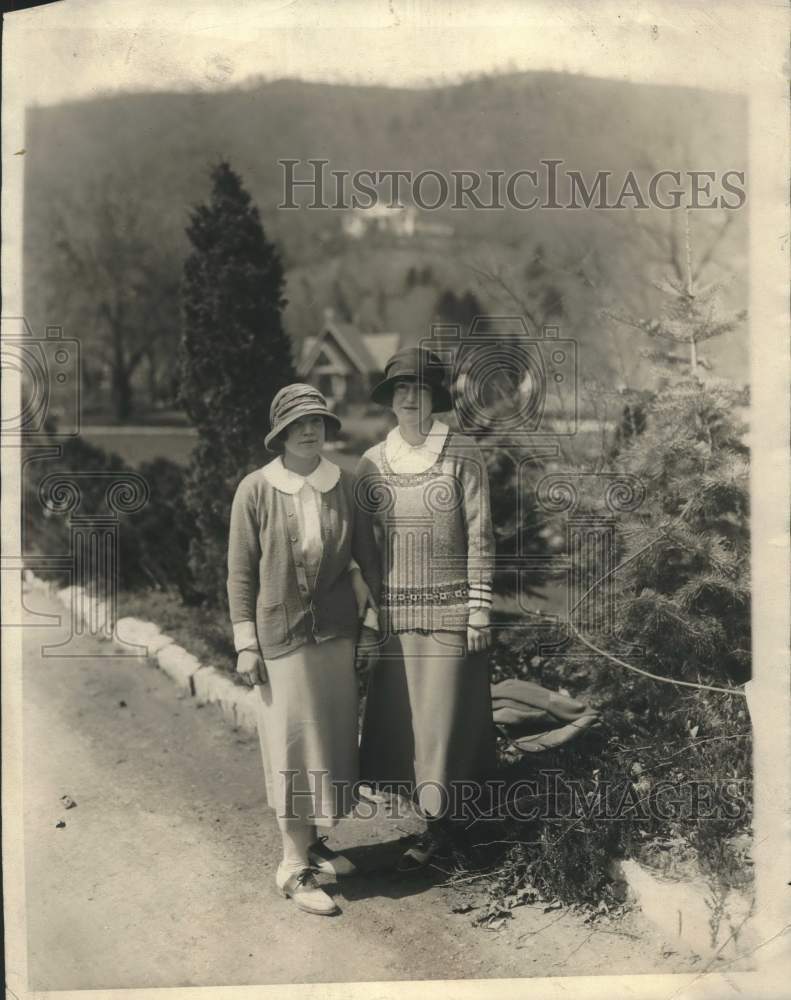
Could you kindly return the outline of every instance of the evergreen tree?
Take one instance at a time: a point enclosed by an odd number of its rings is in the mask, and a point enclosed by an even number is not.
[[[700,353],[700,345],[739,327],[745,312],[723,313],[718,304],[718,284],[700,288],[693,275],[691,247],[687,233],[687,273],[684,280],[667,280],[660,286],[666,294],[664,307],[657,317],[631,321],[659,345],[645,353],[655,365],[658,389],[643,407],[641,432],[626,440],[614,461],[615,469],[636,475],[645,491],[644,503],[620,523],[622,568],[612,577],[616,590],[617,628],[621,638],[640,647],[645,655],[637,662],[646,670],[682,679],[717,685],[745,682],[750,670],[749,495],[749,457],[744,424],[739,415],[748,402],[746,390],[710,374],[710,366]],[[647,681],[653,688],[655,706],[676,695],[672,687]],[[613,680],[624,681],[623,673],[616,668]]]
[[[264,441],[272,398],[281,386],[295,379],[289,339],[282,326],[284,272],[277,248],[265,238],[258,211],[236,173],[223,161],[211,173],[212,191],[209,203],[195,206],[186,232],[192,248],[185,262],[182,292],[182,320],[180,400],[200,435],[189,471],[187,504],[197,530],[190,549],[190,564],[195,579],[209,602],[222,605],[225,601],[227,535],[230,506],[236,485],[247,472],[266,461]]]
[[[658,857],[688,861],[692,849],[703,872],[709,875],[714,897],[750,874],[737,844],[750,829],[751,805],[747,790],[751,764],[749,717],[741,686],[750,674],[750,625],[748,449],[740,413],[747,402],[746,390],[713,376],[700,347],[739,326],[745,313],[721,313],[716,286],[698,287],[687,233],[687,273],[663,284],[664,305],[653,318],[617,317],[655,342],[648,353],[656,367],[656,389],[628,397],[632,420],[602,474],[577,476],[576,516],[602,515],[602,491],[610,487],[626,509],[616,517],[616,556],[611,562],[598,546],[580,546],[571,569],[579,587],[590,586],[571,616],[571,636],[563,629],[522,637],[503,631],[493,652],[495,676],[527,675],[550,688],[567,687],[573,696],[596,705],[603,723],[602,732],[542,757],[546,774],[558,766],[592,803],[604,791],[611,802],[639,800],[645,807],[622,809],[617,821],[596,814],[571,821],[546,818],[538,830],[515,823],[509,834],[526,839],[509,850],[489,911],[501,913],[502,896],[539,889],[544,897],[597,903],[608,898],[611,858],[632,856],[654,865]],[[668,782],[680,788],[705,786],[713,807],[710,815],[694,802],[678,811],[651,808]],[[610,477],[619,473],[636,477],[635,495],[643,501],[630,505],[629,489]],[[725,805],[736,781],[742,782],[738,810]],[[555,642],[555,656],[535,655]]]

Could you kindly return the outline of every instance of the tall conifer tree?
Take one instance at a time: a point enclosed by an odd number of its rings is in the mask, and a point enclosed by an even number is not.
[[[212,190],[209,202],[194,207],[186,232],[192,248],[183,268],[180,400],[200,436],[191,463],[186,501],[198,530],[190,551],[190,563],[197,584],[211,603],[222,605],[225,600],[227,534],[231,500],[240,478],[267,459],[264,444],[271,400],[281,386],[295,379],[290,342],[282,326],[284,273],[277,247],[267,240],[256,208],[238,176],[225,161],[211,170]]]

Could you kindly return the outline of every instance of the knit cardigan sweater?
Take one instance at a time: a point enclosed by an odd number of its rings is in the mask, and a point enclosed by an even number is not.
[[[386,631],[459,631],[467,628],[471,607],[490,608],[495,546],[491,520],[487,466],[475,441],[464,435],[449,431],[434,464],[422,473],[395,472],[388,461],[385,441],[366,451],[357,467],[357,502],[359,511],[370,518],[382,562],[381,625]]]
[[[229,531],[227,588],[231,621],[236,627],[255,623],[255,634],[263,657],[274,658],[292,652],[303,644],[339,637],[357,638],[360,626],[349,570],[355,559],[376,601],[379,590],[379,562],[368,520],[358,517],[353,476],[323,460],[336,473],[335,485],[320,494],[319,515],[323,549],[315,580],[308,578],[295,495],[276,488],[266,466],[247,475],[237,487],[232,506]],[[236,642],[238,649],[247,644]]]

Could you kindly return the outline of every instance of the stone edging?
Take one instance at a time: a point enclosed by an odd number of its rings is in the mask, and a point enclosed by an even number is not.
[[[225,721],[234,728],[257,735],[256,694],[252,689],[233,683],[224,672],[209,665],[204,665],[194,656],[161,631],[157,624],[132,617],[124,617],[117,620],[110,640],[116,648],[130,652],[130,647],[139,647],[141,656],[152,660],[176,685],[182,692],[196,698],[200,704],[218,704]],[[90,597],[80,587],[51,588],[43,581],[28,576],[27,583],[29,587],[46,591],[71,610],[73,615],[86,624],[92,622],[102,628],[107,621],[107,611],[100,601]]]
[[[750,939],[750,899],[743,893],[732,890],[717,904],[709,885],[704,879],[677,881],[661,879],[634,860],[618,861],[613,867],[613,875],[628,887],[629,895],[669,945],[676,950],[699,955],[702,959],[733,958],[745,953],[745,938]],[[201,703],[218,705],[226,722],[236,729],[257,734],[256,696],[253,690],[233,683],[224,672],[202,664],[155,624],[131,617],[117,619],[111,640],[117,648],[129,651],[130,646],[142,647],[141,655],[153,660],[181,691],[194,697]],[[106,609],[78,587],[54,588],[31,574],[26,576],[26,587],[51,593],[85,623],[104,624],[107,618]],[[719,908],[719,918],[712,919],[715,907]]]
[[[616,862],[613,875],[628,886],[628,894],[673,950],[692,953],[710,961],[718,956],[731,960],[744,955],[753,944],[750,923],[752,904],[748,896],[732,888],[718,900],[709,882],[702,877],[684,880],[661,878],[634,859]]]

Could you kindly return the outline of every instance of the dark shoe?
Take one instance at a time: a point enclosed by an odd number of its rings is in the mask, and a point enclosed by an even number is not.
[[[435,834],[428,832],[421,836],[418,840],[404,851],[396,866],[396,872],[400,874],[406,874],[423,870],[427,867],[434,858],[445,856],[447,846],[442,838]]]
[[[352,861],[342,854],[334,851],[326,846],[327,836],[321,836],[308,850],[308,858],[314,868],[324,873],[342,877],[358,874],[358,870]]]

